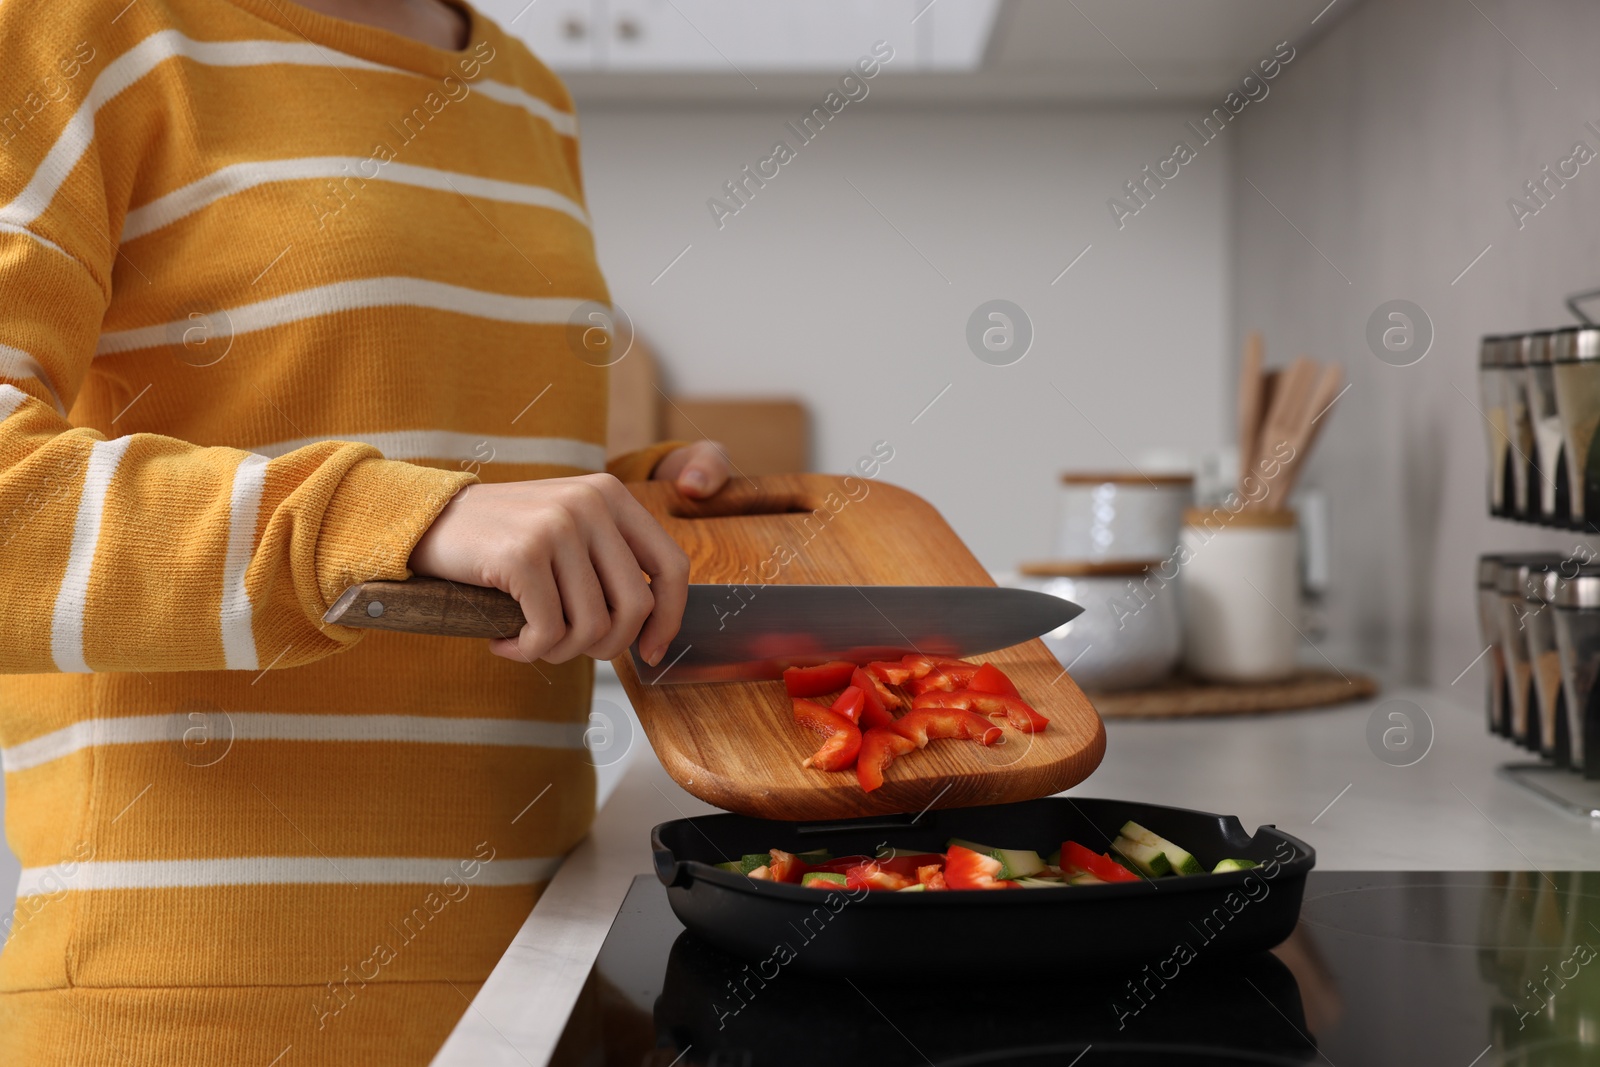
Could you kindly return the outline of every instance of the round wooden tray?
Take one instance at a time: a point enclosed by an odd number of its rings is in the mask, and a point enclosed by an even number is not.
[[[1321,707],[1374,697],[1379,689],[1375,680],[1362,674],[1307,668],[1282,681],[1267,683],[1210,683],[1180,673],[1158,685],[1146,689],[1088,693],[1092,703],[1104,718],[1156,718],[1261,714]]]

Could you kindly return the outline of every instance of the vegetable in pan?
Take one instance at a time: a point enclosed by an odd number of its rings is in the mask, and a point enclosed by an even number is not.
[[[1032,850],[1000,848],[961,839],[950,839],[944,853],[916,853],[889,847],[876,856],[854,855],[835,857],[825,849],[795,855],[776,849],[715,865],[721,869],[757,880],[782,882],[822,890],[863,888],[882,891],[915,892],[954,890],[1031,889],[1118,883],[1168,877],[1186,877],[1208,873],[1190,852],[1133,821],[1123,824],[1108,853],[1099,853],[1070,839],[1047,858]],[[1257,863],[1247,859],[1227,858],[1218,862],[1209,873],[1218,874],[1250,870]]]

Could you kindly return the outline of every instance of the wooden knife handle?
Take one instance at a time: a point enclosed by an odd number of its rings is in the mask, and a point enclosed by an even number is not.
[[[497,589],[449,582],[442,579],[417,577],[404,581],[372,581],[349,587],[324,615],[323,622],[343,626],[445,636],[489,638],[515,637],[526,622],[517,600]]]

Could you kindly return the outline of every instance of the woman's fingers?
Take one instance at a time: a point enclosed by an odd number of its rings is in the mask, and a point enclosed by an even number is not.
[[[599,578],[610,613],[611,627],[609,633],[583,651],[594,659],[611,659],[624,652],[638,634],[654,608],[654,598],[637,559],[616,527],[608,522],[597,529],[590,546],[591,561]]]
[[[558,664],[573,658],[606,637],[612,630],[611,618],[602,586],[592,561],[587,543],[577,540],[561,544],[556,556],[554,570],[562,609],[566,622],[566,632],[562,639],[544,653],[543,658],[548,662]]]
[[[675,450],[660,462],[653,477],[657,480],[671,480],[684,495],[697,499],[712,496],[726,484],[731,474],[731,465],[722,446],[709,440],[702,440]]]
[[[647,664],[656,666],[679,628],[687,598],[689,568],[687,556],[640,503],[618,483],[621,497],[610,500],[617,530],[635,559],[637,567],[649,575],[652,609],[638,636],[640,654]]]
[[[543,657],[547,651],[565,636],[566,630],[558,587],[548,561],[531,561],[526,569],[517,574],[508,591],[518,598],[525,620],[523,628],[517,635],[491,641],[490,649],[494,654],[520,662],[531,663]]]

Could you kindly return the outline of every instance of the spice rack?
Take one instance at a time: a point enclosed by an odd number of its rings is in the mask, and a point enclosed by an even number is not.
[[[1600,554],[1581,546],[1573,552],[1494,553],[1479,557],[1477,581],[1479,617],[1489,663],[1487,718],[1489,730],[1541,757],[1539,762],[1508,763],[1500,768],[1501,775],[1563,809],[1590,818],[1600,818]],[[1600,326],[1585,325],[1482,338],[1479,366],[1490,457],[1488,509],[1495,518],[1600,535]]]

